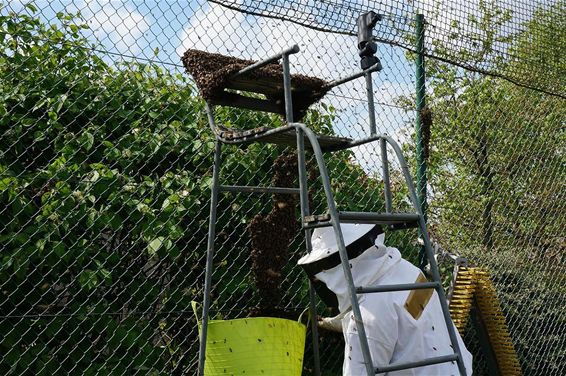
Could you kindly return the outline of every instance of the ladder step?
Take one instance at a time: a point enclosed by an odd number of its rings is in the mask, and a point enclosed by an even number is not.
[[[300,194],[300,188],[275,187],[248,186],[240,186],[220,185],[218,189],[222,192],[236,192],[259,193],[286,194]]]
[[[415,213],[382,213],[360,212],[339,212],[338,215],[341,223],[365,223],[372,224],[395,225],[418,225],[419,215]]]
[[[356,292],[361,294],[362,293],[372,293],[387,292],[398,291],[415,290],[424,289],[437,288],[441,285],[437,282],[423,282],[421,283],[397,284],[366,287],[356,287]]]
[[[386,366],[380,366],[376,367],[375,372],[376,374],[380,373],[384,373],[413,368],[442,363],[453,362],[458,360],[458,354],[451,354],[453,355],[448,355],[436,357],[425,359],[421,361],[402,363],[394,364]]]
[[[307,224],[315,226],[317,223],[322,222],[320,223],[325,222],[329,223],[330,219],[331,219],[330,214],[323,214],[319,215],[309,215],[304,217],[304,222]],[[327,225],[328,224],[324,224],[321,226],[316,226],[318,227],[322,227]]]
[[[415,213],[381,213],[359,212],[338,212],[339,219],[341,223],[363,223],[387,225],[394,230],[418,227],[419,215]],[[304,228],[307,229],[330,226],[330,214],[323,214],[321,215],[310,215],[304,217]]]
[[[290,129],[282,131],[275,128],[271,128],[264,126],[246,130],[238,130],[226,128],[219,125],[217,134],[222,142],[234,144],[248,144],[254,142],[267,143],[291,146],[296,146],[297,138],[295,129]],[[348,138],[322,135],[317,135],[318,142],[322,150],[348,145],[352,140]],[[310,142],[305,142],[305,149],[311,149]]]

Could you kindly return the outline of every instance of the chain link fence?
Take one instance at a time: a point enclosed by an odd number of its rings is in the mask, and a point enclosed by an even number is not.
[[[179,59],[188,48],[255,60],[264,58],[296,43],[302,52],[291,56],[292,71],[331,80],[359,71],[354,22],[359,14],[371,10],[384,15],[374,31],[384,69],[373,77],[378,131],[393,136],[403,147],[416,172],[415,118],[424,120],[430,233],[437,246],[490,270],[524,375],[562,375],[566,373],[566,240],[564,236],[566,195],[565,6],[561,1],[342,1],[272,0],[116,1],[3,1],[0,16],[0,373],[8,375],[128,375],[195,374],[198,348],[197,324],[189,304],[202,299],[214,135],[210,132],[197,89]],[[263,299],[252,268],[250,223],[255,216],[272,211],[271,196],[224,195],[220,197],[212,312],[216,318],[247,317]],[[340,209],[383,211],[379,151],[364,146],[347,153],[335,154],[327,159]],[[332,90],[306,114],[304,122],[319,132],[357,138],[368,133],[365,85],[359,79]],[[274,146],[254,145],[226,150],[221,178],[232,185],[269,185],[278,155],[292,152]],[[288,249],[288,264],[282,269],[281,296],[273,307],[292,318],[308,304],[308,283],[294,264],[304,251],[303,237],[298,230]],[[418,115],[415,110],[415,13],[425,14],[426,106]],[[278,126],[283,122],[276,115],[223,108],[217,114],[222,123],[239,127]],[[340,335],[322,332],[321,337],[322,375],[340,375],[343,349]],[[416,231],[388,233],[387,240],[416,262],[419,248]],[[394,160],[391,174],[395,209],[401,211],[407,206],[406,191]],[[475,357],[475,375],[489,374],[473,327],[464,336]],[[316,181],[312,182],[314,213],[324,210]],[[307,344],[304,375],[312,374],[312,358]]]

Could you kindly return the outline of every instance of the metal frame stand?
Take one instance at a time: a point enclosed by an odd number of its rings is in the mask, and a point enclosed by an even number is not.
[[[399,146],[393,139],[386,135],[375,135],[375,121],[370,125],[370,137],[345,143],[342,139],[334,145],[325,147],[324,152],[342,150],[379,140],[382,161],[385,189],[386,213],[341,212],[337,210],[321,146],[319,142],[321,138],[304,124],[293,122],[293,110],[289,56],[300,51],[296,45],[278,54],[244,69],[235,75],[242,74],[275,61],[282,60],[285,107],[285,111],[288,125],[242,138],[240,143],[259,142],[270,142],[270,136],[287,134],[292,130],[296,135],[299,182],[299,188],[227,186],[220,184],[219,179],[221,160],[221,144],[226,143],[238,144],[238,141],[224,139],[215,123],[212,107],[207,103],[206,109],[211,127],[217,136],[215,148],[206,271],[198,372],[202,376],[204,372],[208,319],[210,306],[217,202],[219,192],[276,193],[300,194],[301,214],[301,222],[306,238],[307,251],[311,252],[312,246],[310,237],[312,228],[327,226],[332,226],[334,230],[345,278],[348,284],[348,290],[366,369],[368,376],[393,371],[452,361],[456,361],[462,376],[466,374],[454,327],[452,324],[437,265],[435,261],[419,199],[405,159]],[[438,294],[451,342],[455,354],[425,359],[415,362],[401,364],[373,365],[362,316],[356,294],[434,288]],[[431,266],[434,282],[381,286],[355,286],[353,281],[340,223],[369,223],[382,224],[400,228],[418,227],[422,235],[427,256]],[[414,213],[391,213],[391,192],[387,151],[387,143],[391,146],[400,164],[414,210]],[[305,156],[306,151],[305,140],[315,157],[326,198],[328,211],[326,215],[310,215],[308,200],[307,178]],[[368,84],[368,103],[373,113],[373,92],[370,85],[372,72],[382,69],[380,64],[376,64],[361,72],[329,84],[329,88],[345,83],[359,77],[365,76]],[[320,364],[318,350],[318,336],[316,320],[311,320],[315,368],[315,375],[320,375]],[[316,317],[316,305],[312,284],[309,295],[311,313]],[[375,119],[372,112],[369,119]]]

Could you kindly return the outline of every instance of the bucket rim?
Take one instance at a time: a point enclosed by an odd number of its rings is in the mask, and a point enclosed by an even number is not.
[[[221,323],[236,322],[253,321],[280,321],[297,324],[306,327],[307,325],[299,321],[284,318],[272,317],[263,316],[261,317],[250,317],[244,318],[226,319],[228,320],[220,319],[215,319],[209,320],[209,324],[212,323],[218,323],[223,322]]]

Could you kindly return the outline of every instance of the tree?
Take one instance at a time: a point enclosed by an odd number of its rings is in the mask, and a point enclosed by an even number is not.
[[[434,238],[445,248],[468,258],[474,263],[492,268],[509,325],[526,374],[555,371],[565,366],[560,363],[560,342],[554,339],[552,327],[563,325],[556,302],[549,300],[548,291],[563,287],[565,279],[566,247],[563,235],[565,193],[562,182],[566,180],[564,140],[565,134],[566,103],[562,97],[521,87],[501,78],[495,78],[433,59],[427,59],[428,104],[433,117],[429,164],[430,200],[430,220]],[[506,77],[516,77],[517,72],[528,72],[529,85],[546,89],[552,87],[562,91],[566,83],[563,54],[565,37],[564,4],[558,2],[546,9],[537,10],[519,35],[509,35],[507,25],[513,14],[498,8],[494,3],[480,1],[480,14],[469,18],[467,25],[452,23],[452,41],[435,41],[432,53],[440,57],[457,58],[460,64],[479,67],[487,61],[493,62],[490,69]],[[546,346],[545,360],[531,356],[531,346],[537,346]],[[505,53],[497,55],[496,47],[506,49]],[[460,51],[456,47],[466,44]],[[537,328],[531,327],[536,320]]]
[[[78,16],[58,13],[57,22],[47,26],[38,17],[3,12],[0,18],[0,242],[0,373],[5,374],[181,374],[193,371],[198,343],[196,322],[189,312],[190,300],[201,300],[208,220],[213,142],[201,102],[188,76],[150,63],[124,62],[109,65],[81,33],[86,27]],[[247,223],[257,214],[271,210],[270,197],[253,198],[243,195],[221,197],[218,220],[219,235],[214,289],[214,315],[232,317],[242,316],[257,299],[249,274],[249,239],[245,236]],[[338,201],[366,210],[382,205],[380,182],[367,176],[360,167],[349,162],[353,154],[342,152],[329,159]],[[250,185],[269,184],[273,160],[282,151],[273,146],[250,145],[245,148],[228,147],[224,154],[225,175],[231,184]],[[240,127],[282,123],[276,116],[221,108],[217,115],[223,123]],[[297,268],[288,268],[288,276],[282,284],[287,306],[307,305],[305,283]],[[332,132],[332,108],[309,111],[305,121],[317,131]],[[293,243],[292,255],[295,261],[303,249],[300,236]],[[323,201],[317,193],[314,203]]]

